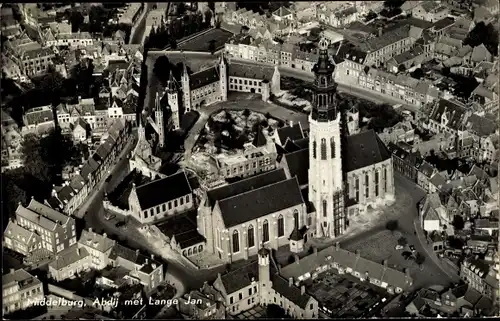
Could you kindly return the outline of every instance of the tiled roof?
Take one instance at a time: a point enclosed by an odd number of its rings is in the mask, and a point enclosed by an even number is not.
[[[235,270],[229,272],[221,276],[221,280],[228,295],[233,293],[246,287],[250,285],[252,281],[258,282],[259,278],[258,268],[258,264],[256,261],[247,265]]]
[[[317,269],[327,264],[336,262],[343,268],[349,268],[362,274],[367,272],[369,276],[387,283],[391,286],[395,286],[404,289],[408,289],[412,283],[412,279],[408,277],[404,273],[378,263],[366,259],[352,252],[342,249],[338,246],[334,245],[300,259],[298,263],[292,263],[282,268],[280,273],[283,277],[288,278],[292,277],[296,280],[307,273],[312,273]]]
[[[273,274],[271,277],[272,285],[274,290],[301,308],[306,310],[308,302],[311,300],[311,296],[305,291],[303,295],[301,289],[293,284],[289,286],[289,281],[277,274]]]
[[[274,68],[270,67],[255,65],[250,65],[232,62],[228,67],[228,75],[234,77],[249,78],[259,80],[264,80],[271,81],[272,77],[274,73]]]
[[[498,125],[493,121],[487,118],[480,116],[476,114],[472,114],[468,119],[467,117],[467,129],[471,131],[479,136],[483,137],[484,136],[488,136],[492,134],[498,129]]]
[[[344,171],[348,172],[385,161],[391,157],[391,155],[387,148],[377,135],[374,130],[369,130],[354,135],[348,136],[346,142],[346,156],[349,161],[347,162],[347,166]]]
[[[136,188],[137,195],[141,209],[145,210],[192,193],[187,177],[184,170],[173,175],[160,179],[159,179]]]
[[[31,287],[42,283],[40,280],[24,270],[25,269],[18,269],[12,273],[4,274],[2,277],[3,289],[13,285],[15,283],[19,284],[22,289],[27,287]]]
[[[442,19],[435,22],[432,27],[434,30],[438,31],[448,27],[454,24],[455,22],[454,18],[446,17]]]
[[[293,13],[288,9],[284,7],[280,7],[279,9],[272,13],[275,15],[280,17],[284,17]]]
[[[379,50],[396,42],[404,39],[410,37],[410,32],[411,26],[405,25],[398,28],[385,32],[382,37],[377,37],[369,39],[365,42],[361,44],[362,50],[367,52],[369,51],[373,52]]]
[[[309,156],[309,148],[304,149],[284,155],[291,177],[297,177],[299,185],[303,185],[308,183]]]
[[[222,200],[218,202],[224,223],[225,227],[229,228],[269,214],[303,204],[303,199],[296,177],[288,180],[283,181],[270,185],[256,189]]]
[[[231,197],[245,193],[249,191],[273,184],[282,181],[286,180],[286,175],[283,169],[278,169],[271,171],[267,172],[244,179],[234,183],[207,191],[207,196],[208,206],[213,207],[216,203],[218,201]]]
[[[293,141],[300,139],[303,139],[304,137],[300,123],[297,123],[292,126],[285,126],[278,129],[277,130],[277,134],[282,144],[285,144],[286,140],[289,139]]]
[[[110,239],[105,235],[101,235],[94,232],[91,232],[87,230],[83,230],[80,238],[78,242],[83,245],[88,246],[102,253],[104,253],[111,249],[115,245],[115,241]]]
[[[57,256],[56,256],[55,260],[51,261],[49,264],[49,266],[57,270],[60,270],[83,259],[89,255],[88,251],[84,248],[82,248],[74,247],[74,248],[69,251],[68,251]]]
[[[29,204],[26,208],[27,209],[32,212],[44,217],[53,222],[58,222],[63,225],[68,223],[70,221],[70,217],[67,216],[41,203],[40,203],[33,199],[32,198]]]
[[[8,237],[12,239],[16,239],[19,242],[27,246],[28,246],[29,242],[31,238],[34,234],[34,232],[28,230],[20,226],[16,223],[11,221],[9,221],[5,230],[4,235],[6,237]]]
[[[419,46],[416,47],[410,50],[404,52],[400,54],[393,57],[393,58],[396,62],[398,65],[405,62],[415,58],[423,54],[424,53],[423,49]]]
[[[204,242],[205,242],[205,238],[201,235],[195,230],[191,230],[183,233],[178,233],[174,235],[175,240],[181,249],[184,249],[199,243]]]
[[[433,166],[428,163],[424,161],[420,166],[418,169],[419,171],[420,172],[429,178],[431,177],[434,172],[435,168],[434,170]]]
[[[441,116],[445,113],[448,120],[447,126],[453,129],[458,130],[463,125],[466,115],[467,110],[465,106],[461,105],[458,103],[443,99],[442,98],[439,102],[437,107],[435,108],[430,116],[430,118],[439,123],[441,123]]]
[[[37,107],[27,111],[25,115],[26,125],[35,125],[46,122],[53,121],[53,113],[51,108],[49,107]]]
[[[205,86],[213,83],[219,81],[219,72],[218,67],[215,66],[210,68],[194,73],[189,76],[190,80],[190,84],[191,90],[194,90]]]
[[[114,245],[109,257],[112,260],[117,260],[122,259],[133,263],[133,264],[141,266],[140,271],[150,274],[152,271],[162,265],[161,263],[140,253],[138,250],[133,250],[129,248],[116,243]]]

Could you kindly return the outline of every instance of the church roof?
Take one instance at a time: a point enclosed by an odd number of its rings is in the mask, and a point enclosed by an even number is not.
[[[256,189],[219,201],[219,205],[226,229],[266,215],[274,213],[304,203],[302,196],[296,177],[288,180],[283,181]]]
[[[213,83],[220,80],[218,68],[215,66],[210,68],[209,68],[190,75],[190,84],[191,90],[194,90],[205,86]]]
[[[136,191],[140,206],[144,210],[167,202],[173,200],[191,193],[191,188],[185,172],[181,171],[173,175],[143,185],[136,188]]]
[[[300,186],[308,183],[309,156],[309,148],[304,149],[289,153],[284,156],[287,164],[290,175],[292,177],[296,176]]]
[[[392,156],[391,155],[387,148],[377,135],[374,130],[369,130],[353,135],[347,137],[346,155],[347,159],[345,171],[348,172],[378,163],[388,159]]]
[[[286,175],[283,169],[278,169],[271,171],[245,179],[239,181],[231,184],[207,191],[207,196],[210,207],[214,206],[216,202],[230,197],[234,196],[278,182],[286,179]]]

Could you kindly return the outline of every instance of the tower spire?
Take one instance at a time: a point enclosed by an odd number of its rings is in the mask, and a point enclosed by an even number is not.
[[[170,70],[170,73],[168,83],[168,90],[171,91],[177,91],[177,84],[174,76],[172,70]]]

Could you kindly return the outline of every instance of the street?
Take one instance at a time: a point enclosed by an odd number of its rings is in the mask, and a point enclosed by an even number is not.
[[[142,44],[143,38],[144,40],[144,35],[146,24],[146,18],[148,14],[148,13],[152,8],[155,3],[153,2],[145,2],[143,11],[132,29],[132,34],[131,32],[129,43],[132,44]]]

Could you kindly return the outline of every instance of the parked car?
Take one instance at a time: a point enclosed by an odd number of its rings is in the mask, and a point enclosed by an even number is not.
[[[415,247],[413,246],[415,245],[410,245],[409,247],[413,254],[414,252],[415,254],[416,250]]]
[[[396,245],[395,250],[401,250],[405,247],[401,245]]]

